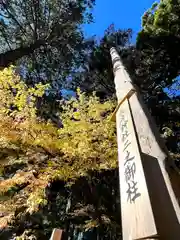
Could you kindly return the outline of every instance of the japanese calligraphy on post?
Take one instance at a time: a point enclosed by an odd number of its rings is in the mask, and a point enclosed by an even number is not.
[[[116,116],[118,149],[119,168],[120,174],[120,185],[121,207],[122,220],[123,230],[123,239],[133,239],[144,238],[156,234],[156,228],[150,202],[148,190],[145,177],[140,154],[139,147],[137,141],[134,127],[129,105],[127,98],[122,104],[117,112]],[[141,230],[143,225],[143,231]]]
[[[130,132],[128,130],[128,120],[126,117],[124,112],[121,112],[120,119],[120,127],[119,125],[121,132],[121,140],[123,144],[124,161],[124,165],[125,169],[124,170],[124,174],[125,180],[127,184],[127,201],[129,201],[131,203],[135,201],[136,199],[137,198],[141,196],[141,194],[138,189],[138,182],[135,180],[136,176],[136,167],[135,156],[130,152],[129,147],[132,144],[130,140],[129,139]]]

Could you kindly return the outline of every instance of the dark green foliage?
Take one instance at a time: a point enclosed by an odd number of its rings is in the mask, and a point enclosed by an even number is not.
[[[83,70],[82,72],[75,75],[74,76],[72,84],[75,89],[78,86],[83,90],[90,93],[94,91],[98,93],[101,98],[109,97],[115,94],[114,78],[112,68],[112,64],[109,51],[110,51],[110,47],[115,46],[119,50],[127,46],[131,36],[131,29],[125,30],[119,30],[121,29],[116,30],[113,24],[105,31],[104,37],[99,42],[95,42],[87,58],[87,62],[82,66]]]
[[[47,0],[32,0],[28,1],[16,0],[0,1],[0,14],[1,18],[0,23],[0,45],[1,49],[0,60],[0,66],[5,67],[11,63],[15,63],[24,70],[19,72],[22,73],[24,78],[30,84],[41,81],[42,82],[52,82],[56,83],[56,87],[64,81],[72,68],[77,68],[83,57],[82,50],[85,48],[84,43],[84,37],[80,25],[86,22],[91,22],[92,18],[89,10],[91,9],[94,3],[94,0],[63,1],[57,0],[53,1]]]
[[[164,127],[171,129],[172,133],[166,137],[167,146],[170,151],[175,153],[180,151],[179,146],[180,137],[179,134],[179,128],[177,125],[180,114],[179,107],[179,97],[174,95],[175,92],[179,96],[179,79],[175,79],[179,76],[180,70],[180,23],[179,18],[180,8],[180,4],[178,0],[169,0],[165,1],[161,1],[159,4],[153,4],[151,8],[147,10],[142,18],[142,29],[139,33],[137,39],[137,49],[141,55],[140,63],[137,69],[143,80],[141,87],[146,90],[145,99],[152,113],[161,129]],[[169,93],[173,98],[168,98],[164,92],[164,88],[169,89]]]
[[[137,46],[138,50],[142,52],[142,66],[146,69],[146,73],[144,74],[146,83],[154,88],[158,86],[163,88],[168,87],[172,84],[175,78],[179,75],[180,65],[180,40],[179,36],[180,32],[180,23],[179,18],[180,6],[179,1],[166,0],[168,1],[162,1],[158,4],[153,5],[144,15],[142,19],[142,30],[139,32],[137,40]]]

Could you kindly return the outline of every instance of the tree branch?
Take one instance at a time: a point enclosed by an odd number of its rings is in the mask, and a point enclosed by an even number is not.
[[[42,40],[37,40],[36,42],[26,47],[21,47],[14,50],[11,50],[4,53],[0,54],[0,67],[6,67],[11,64],[15,63],[18,59],[26,55],[28,55],[32,53],[35,50],[41,46],[45,45],[46,41]]]
[[[2,4],[5,9],[9,15],[10,18],[18,25],[25,36],[26,36],[26,32],[22,26],[14,16],[9,10],[4,2],[2,2]]]
[[[8,40],[8,38],[7,38],[5,33],[3,29],[1,32],[3,37],[5,40],[10,50],[12,50],[12,49]]]

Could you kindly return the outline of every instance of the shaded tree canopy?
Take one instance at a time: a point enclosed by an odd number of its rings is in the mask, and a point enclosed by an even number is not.
[[[142,53],[142,59],[144,67],[146,70],[146,74],[145,81],[152,86],[152,88],[158,85],[163,88],[169,86],[176,81],[176,77],[179,75],[180,65],[180,29],[179,17],[180,9],[180,5],[179,1],[166,0],[168,1],[160,1],[159,5],[158,3],[153,4],[151,8],[146,11],[142,18],[142,29],[139,33],[137,39],[137,47]]]
[[[94,4],[95,0],[87,0],[65,1],[57,0],[53,1],[49,0],[34,0],[30,1],[12,0],[9,0],[0,2],[0,67],[3,68],[13,63],[16,67],[16,71],[30,87],[39,82],[46,83],[50,83],[50,88],[45,93],[43,97],[38,99],[37,107],[41,116],[52,119],[56,112],[57,105],[58,105],[56,101],[61,99],[60,90],[70,76],[72,71],[79,68],[81,64],[85,59],[85,54],[84,52],[91,48],[92,42],[84,38],[81,25],[92,21],[91,9]],[[55,122],[59,121],[56,116]]]
[[[0,61],[0,66],[4,67],[12,63],[21,66],[21,73],[26,81],[30,83],[40,81],[54,81],[61,83],[69,73],[70,69],[77,67],[82,60],[83,56],[82,53],[84,46],[84,37],[80,25],[86,22],[92,21],[92,17],[90,11],[94,3],[94,0],[61,1],[59,0],[52,1],[48,0],[32,0],[28,1],[14,0],[3,0],[0,4],[0,44],[1,48]]]
[[[151,8],[146,11],[142,18],[142,28],[137,37],[136,47],[139,52],[141,52],[141,63],[138,70],[140,75],[144,78],[143,83],[147,90],[146,96],[148,100],[148,105],[156,119],[158,124],[162,127],[167,127],[172,130],[167,139],[167,145],[170,151],[175,152],[179,152],[179,142],[180,140],[178,126],[178,120],[180,115],[179,106],[179,99],[178,94],[180,83],[178,78],[180,71],[180,24],[179,20],[180,8],[180,2],[175,0],[166,0],[159,3],[154,3]],[[171,98],[170,100],[164,92],[165,87],[168,91]]]
[[[114,46],[120,51],[128,46],[132,33],[131,29],[123,30],[117,29],[117,31],[112,23],[105,32],[103,38],[99,41],[95,41],[93,46],[91,50],[87,56],[87,61],[82,66],[82,71],[75,74],[72,83],[72,87],[76,88],[79,85],[82,89],[87,92],[91,92],[95,91],[104,93],[104,95],[108,96],[112,96],[115,92],[114,82],[114,78],[112,68],[112,64],[110,56],[110,47]]]

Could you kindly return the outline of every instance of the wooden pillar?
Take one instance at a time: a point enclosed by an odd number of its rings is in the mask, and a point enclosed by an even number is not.
[[[50,240],[64,240],[65,238],[63,232],[63,230],[55,228],[54,228],[52,232]]]
[[[115,111],[117,129],[118,151],[120,182],[121,209],[122,213],[123,240],[144,239],[152,239],[156,237],[159,239],[176,240],[180,239],[180,210],[178,202],[180,198],[180,178],[176,171],[170,165],[168,159],[168,153],[153,120],[145,106],[138,90],[133,84],[127,72],[124,67],[118,54],[113,47],[110,52],[112,60],[114,73],[117,99],[118,99],[118,105]]]

